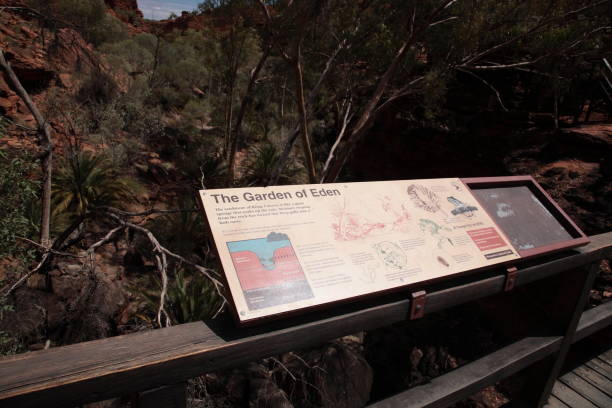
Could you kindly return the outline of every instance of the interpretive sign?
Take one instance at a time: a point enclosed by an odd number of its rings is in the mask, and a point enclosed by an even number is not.
[[[520,257],[510,240],[481,206],[463,182],[457,178],[418,180],[206,190],[200,191],[201,202],[225,273],[227,284],[239,322],[243,323],[270,316],[395,289],[408,285],[516,260]]]

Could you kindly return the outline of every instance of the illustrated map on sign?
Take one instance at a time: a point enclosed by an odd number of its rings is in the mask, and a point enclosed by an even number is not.
[[[254,310],[305,299],[312,298],[313,294],[289,239],[287,235],[272,232],[265,237],[227,243],[239,282],[249,309]]]
[[[512,260],[519,257],[508,239],[458,178],[357,183],[207,190],[200,192],[201,201],[222,263],[235,312],[241,322],[375,293]]]

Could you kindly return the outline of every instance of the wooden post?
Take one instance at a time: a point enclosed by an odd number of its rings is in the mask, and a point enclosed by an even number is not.
[[[187,382],[181,383],[165,386],[150,390],[145,391],[139,394],[138,400],[135,408],[186,408],[186,392]]]
[[[596,262],[592,264],[573,271],[569,271],[558,276],[560,285],[557,289],[554,284],[549,290],[557,292],[550,295],[554,298],[545,305],[541,305],[553,322],[552,327],[564,336],[561,346],[558,352],[533,365],[528,370],[529,386],[525,398],[529,406],[541,407],[547,403],[553,386],[561,370],[570,347],[579,321],[582,314],[600,264]],[[547,279],[541,282],[546,284]]]

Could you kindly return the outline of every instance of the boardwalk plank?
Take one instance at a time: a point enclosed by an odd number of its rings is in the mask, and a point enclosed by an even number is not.
[[[570,407],[575,408],[598,408],[598,407],[561,382],[557,381],[553,387],[552,394],[553,395]]]
[[[586,366],[579,366],[573,372],[603,392],[612,397],[612,381],[604,376]]]
[[[602,375],[612,381],[612,367],[603,361],[597,358],[595,358],[584,364],[588,367]]]
[[[574,373],[570,372],[560,377],[560,381],[587,399],[600,408],[608,408],[612,407],[612,399],[607,395]]]
[[[608,364],[612,365],[612,349],[605,352],[603,353],[599,356],[598,357],[602,360],[606,362]]]
[[[551,395],[547,403],[544,407],[545,408],[571,408],[553,395]]]

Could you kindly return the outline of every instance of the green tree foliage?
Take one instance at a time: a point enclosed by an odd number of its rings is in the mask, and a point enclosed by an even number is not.
[[[34,179],[33,174],[38,167],[30,158],[11,155],[5,151],[0,151],[0,258],[7,260],[9,256],[15,261],[11,269],[21,270],[34,256],[34,251],[19,241],[18,237],[32,239],[38,230],[32,220],[31,214],[37,198],[38,184]],[[14,354],[21,351],[23,344],[9,332],[0,330],[0,356]],[[7,298],[0,296],[0,323],[6,314],[12,312],[14,308]],[[4,122],[0,115],[0,137],[4,136],[5,131]],[[0,288],[4,288],[5,281],[0,280]]]
[[[19,339],[15,337],[8,332],[0,330],[0,356],[5,356],[15,354],[21,352],[23,347]],[[0,323],[6,314],[14,311],[13,305],[9,304],[6,298],[0,297]],[[0,281],[0,287],[2,287],[2,281]]]
[[[31,210],[37,198],[38,185],[33,175],[37,165],[30,159],[11,155],[5,152],[0,151],[0,257],[13,256],[23,257],[27,255],[23,247],[18,241],[16,237],[33,238],[37,230],[31,218]]]
[[[114,42],[126,37],[127,32],[123,24],[119,20],[108,13],[104,0],[28,0],[29,5],[36,10],[47,17],[45,24],[51,28],[66,26],[73,28],[79,31],[87,41],[97,45],[107,42]]]
[[[82,215],[91,210],[101,206],[112,206],[122,208],[129,202],[133,200],[134,195],[143,189],[138,182],[131,178],[119,175],[108,158],[103,155],[99,155],[83,152],[79,152],[71,155],[62,160],[55,174],[52,200],[54,214],[66,214],[72,217]]]

